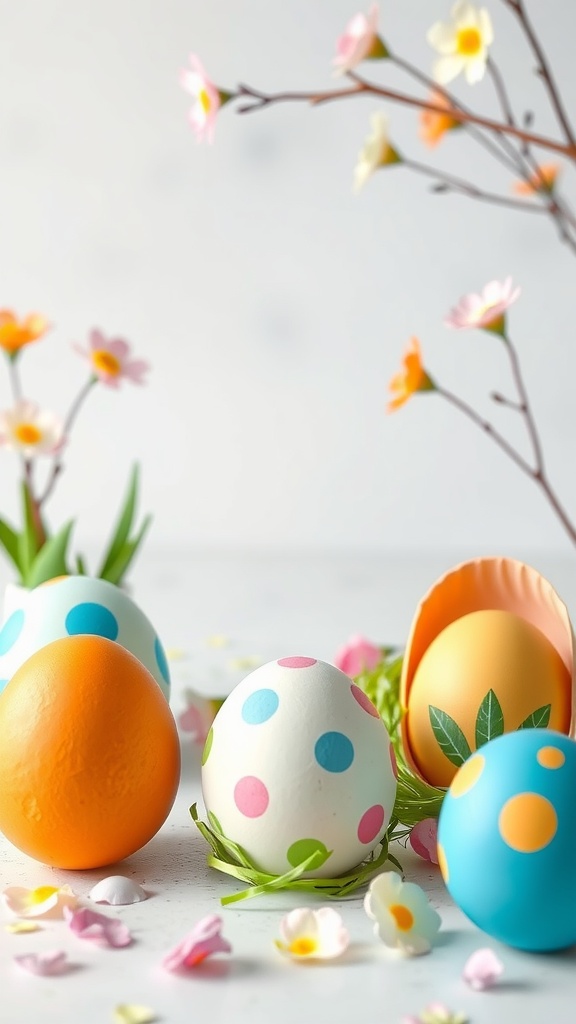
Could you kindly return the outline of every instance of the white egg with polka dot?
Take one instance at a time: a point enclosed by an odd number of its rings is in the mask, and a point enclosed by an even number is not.
[[[102,636],[123,646],[140,660],[156,680],[168,699],[170,690],[170,679],[167,661],[162,645],[151,622],[130,597],[118,587],[102,579],[85,576],[68,576],[42,584],[27,593],[22,604],[11,612],[0,630],[0,693],[17,670],[32,654],[53,641],[70,635],[87,634]]]
[[[235,688],[219,710],[206,741],[202,761],[202,789],[209,820],[215,829],[243,848],[263,872],[282,875],[315,854],[324,862],[305,873],[312,877],[337,877],[361,863],[383,838],[392,813],[396,792],[396,762],[388,733],[374,705],[352,679],[332,665],[309,657],[286,657],[256,669]]]

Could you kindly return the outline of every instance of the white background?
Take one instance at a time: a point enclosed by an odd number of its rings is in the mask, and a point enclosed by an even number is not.
[[[489,207],[460,197],[429,195],[427,182],[398,167],[377,174],[358,197],[351,194],[353,168],[376,103],[369,99],[315,109],[287,105],[241,118],[229,107],[220,113],[214,147],[198,145],[187,122],[189,99],[179,86],[179,73],[193,50],[222,87],[246,81],[265,90],[330,87],[334,41],[357,6],[347,0],[0,0],[0,305],[46,314],[55,325],[49,337],[23,354],[21,365],[29,396],[62,413],[84,378],[84,366],[69,346],[95,326],[128,339],[153,366],[147,388],[93,393],[69,444],[67,467],[50,508],[53,526],[76,513],[78,544],[104,541],[134,457],[143,461],[143,506],[156,516],[150,544],[419,550],[449,544],[468,556],[546,548],[569,553],[570,543],[536,489],[489,441],[435,396],[420,396],[394,416],[385,416],[387,384],[412,333],[421,337],[429,372],[490,414],[522,445],[525,441],[508,411],[496,409],[486,397],[491,388],[509,389],[508,367],[500,343],[486,334],[449,332],[441,318],[460,295],[511,273],[524,292],[509,316],[548,456],[549,473],[576,516],[572,398],[576,365],[572,300],[575,257],[562,247],[547,219]],[[394,142],[404,151],[510,195],[511,178],[459,132],[448,137],[432,155],[418,142],[416,114],[389,106]],[[538,131],[557,131],[522,37],[503,4],[493,0],[494,57],[504,71],[517,109],[534,108]],[[381,32],[398,51],[428,70],[433,56],[424,36],[432,21],[448,16],[449,4],[426,0],[382,4]],[[561,0],[530,5],[566,96],[574,96],[574,9]],[[1,512],[16,515],[17,461],[5,453],[0,460]],[[493,87],[487,79],[473,90],[458,82],[459,96],[495,114]],[[390,68],[369,66],[376,77],[410,90],[411,83]],[[10,402],[6,377],[0,377],[0,406]],[[573,171],[567,167],[563,179],[569,194]]]

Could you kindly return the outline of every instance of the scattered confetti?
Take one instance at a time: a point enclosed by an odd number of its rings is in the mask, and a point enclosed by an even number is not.
[[[249,670],[258,667],[263,663],[261,657],[254,655],[248,655],[244,656],[241,656],[231,659],[228,664],[230,669],[234,671],[241,670]]]
[[[207,637],[206,642],[207,646],[214,648],[222,648],[226,647],[230,645],[230,638],[225,635],[221,634],[215,634]]]
[[[403,1018],[402,1024],[468,1024],[468,1018],[461,1012],[454,1013],[441,1003],[435,1003],[429,1005],[418,1017],[412,1016],[407,1016]]]
[[[176,662],[186,660],[188,656],[187,652],[183,649],[174,647],[166,649],[165,653],[168,661],[172,662]]]
[[[388,871],[377,876],[371,883],[364,899],[364,907],[368,916],[376,922],[374,929],[376,935],[388,946],[399,950],[408,955],[420,955],[428,952],[441,924],[440,916],[431,907],[424,891],[417,884],[404,882],[396,872]]]
[[[503,964],[490,948],[481,948],[472,954],[466,962],[463,971],[463,978],[473,990],[481,991],[491,987],[498,981],[504,970]]]
[[[12,934],[28,934],[40,930],[40,926],[35,921],[29,920],[20,920],[9,923],[4,926],[4,930]]]
[[[222,920],[218,915],[208,915],[199,921],[183,940],[164,957],[162,964],[168,971],[174,971],[196,967],[212,954],[220,952],[229,954],[232,950],[230,944],[221,936]]]
[[[5,907],[18,917],[27,918],[45,917],[55,919],[61,919],[64,915],[64,909],[76,907],[78,901],[76,896],[67,884],[59,888],[51,886],[43,886],[33,889],[29,889],[22,887],[9,887],[3,891],[2,896]]]
[[[115,918],[111,918],[87,908],[82,908],[74,911],[65,908],[64,915],[70,928],[78,938],[92,940],[114,948],[120,948],[129,945],[132,941],[132,937],[128,928],[123,922]]]
[[[88,894],[89,898],[97,903],[105,903],[111,905],[127,905],[136,903],[147,899],[147,894],[141,886],[132,880],[122,875],[115,875],[104,878],[93,887]]]
[[[13,960],[21,967],[31,973],[42,976],[54,976],[62,974],[69,970],[70,966],[65,952],[60,950],[51,950],[33,954],[16,955]]]
[[[159,1019],[156,1014],[151,1008],[136,1004],[120,1004],[114,1008],[113,1018],[114,1024],[152,1024]]]
[[[342,955],[349,945],[350,937],[340,914],[332,908],[326,907],[317,910],[305,908],[294,909],[282,918],[280,925],[281,940],[275,940],[275,945],[282,954],[295,960],[330,959]]]

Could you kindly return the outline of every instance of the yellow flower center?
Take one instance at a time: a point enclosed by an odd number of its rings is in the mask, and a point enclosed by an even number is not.
[[[482,49],[482,37],[478,28],[469,26],[458,30],[456,40],[456,50],[459,55],[466,57],[472,57],[477,55]]]
[[[47,886],[42,886],[30,891],[26,902],[30,905],[35,905],[43,903],[58,891],[57,887]]]
[[[24,445],[33,445],[38,444],[42,437],[41,431],[32,423],[19,423],[16,427],[14,432],[17,440]]]
[[[388,908],[395,920],[397,926],[400,931],[408,931],[413,927],[414,919],[412,912],[404,905],[400,904],[390,905]]]
[[[314,938],[307,936],[300,936],[292,941],[289,947],[289,952],[294,955],[299,956],[307,956],[315,952],[318,947],[318,943]]]
[[[205,115],[210,111],[211,101],[208,92],[206,88],[202,88],[198,94],[198,100],[203,111]]]
[[[92,354],[92,360],[96,370],[101,371],[110,376],[115,376],[119,374],[121,370],[121,366],[120,362],[116,356],[106,350],[95,350]]]

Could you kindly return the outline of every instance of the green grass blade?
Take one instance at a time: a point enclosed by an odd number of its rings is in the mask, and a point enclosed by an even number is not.
[[[149,514],[145,518],[138,532],[135,537],[124,544],[115,560],[101,577],[116,585],[120,583],[142,542],[143,538],[151,523],[152,518]]]
[[[127,493],[123,504],[110,542],[98,574],[101,578],[110,580],[109,572],[119,558],[128,540],[133,523],[138,493],[139,477],[139,464],[135,463],[132,469]]]
[[[20,557],[20,552],[19,537],[18,533],[3,520],[0,518],[0,544],[4,549],[7,555],[14,564],[18,571],[21,572]]]
[[[69,574],[66,558],[71,532],[75,522],[71,520],[56,534],[45,543],[33,560],[27,575],[27,586],[34,587],[45,581],[57,576]]]

